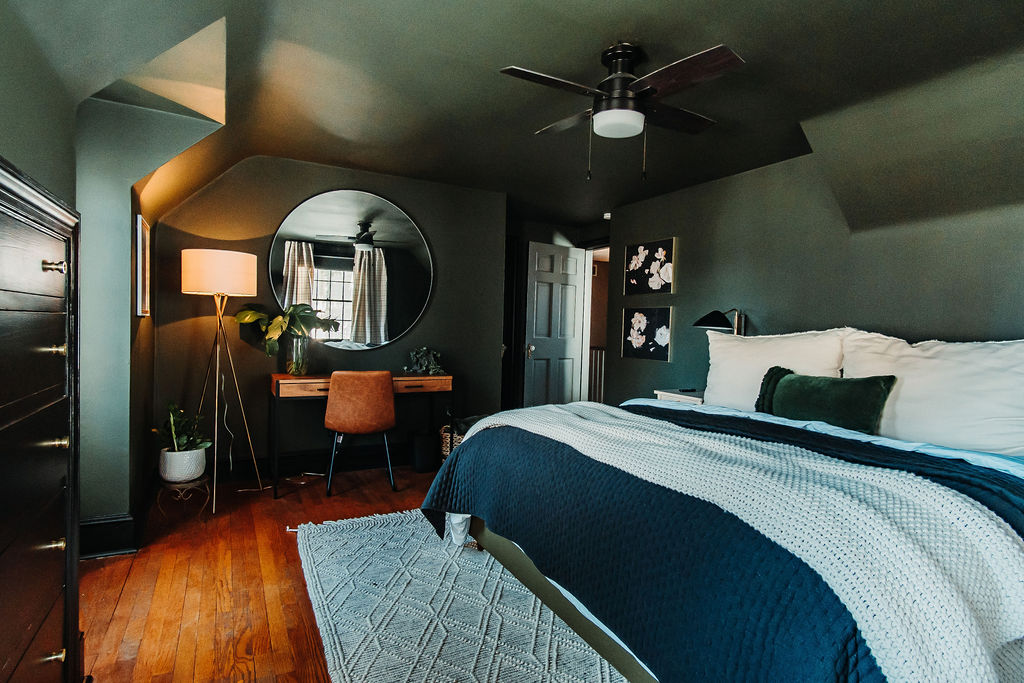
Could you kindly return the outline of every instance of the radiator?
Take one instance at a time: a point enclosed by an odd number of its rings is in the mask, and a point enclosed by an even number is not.
[[[590,348],[589,367],[588,400],[596,402],[603,402],[604,394],[604,383],[605,361],[606,350],[603,348],[595,348]]]

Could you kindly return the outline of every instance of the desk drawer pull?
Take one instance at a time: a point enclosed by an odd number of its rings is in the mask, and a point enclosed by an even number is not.
[[[42,658],[42,662],[63,662],[66,660],[67,652],[66,648],[59,649],[59,651],[46,655]]]
[[[63,274],[67,272],[67,261],[56,261],[42,260],[41,267],[44,272],[55,271]]]
[[[329,392],[329,387],[321,387],[316,389],[317,392]]]
[[[37,546],[39,550],[66,550],[66,538],[59,538],[57,540]]]
[[[406,384],[403,386],[407,389],[414,389],[423,388],[426,386],[423,384]]]

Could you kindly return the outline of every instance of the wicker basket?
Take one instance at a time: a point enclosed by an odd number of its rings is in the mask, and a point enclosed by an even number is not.
[[[445,425],[440,429],[442,461],[447,458],[450,454],[462,441],[464,436],[456,433],[451,425]]]

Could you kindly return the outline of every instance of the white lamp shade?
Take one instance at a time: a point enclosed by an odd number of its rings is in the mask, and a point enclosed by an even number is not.
[[[181,292],[188,294],[221,294],[231,296],[257,296],[257,257],[253,254],[235,251],[206,249],[184,249],[181,253]]]
[[[608,138],[623,138],[630,137],[640,134],[644,127],[645,117],[643,113],[635,110],[617,109],[609,109],[593,114],[593,130],[596,135]]]

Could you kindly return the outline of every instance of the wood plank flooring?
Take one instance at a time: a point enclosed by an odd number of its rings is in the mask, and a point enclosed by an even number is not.
[[[163,516],[154,504],[150,513],[146,545],[136,554],[81,561],[81,627],[85,632],[85,671],[99,683],[126,681],[328,681],[321,640],[305,587],[294,533],[285,530],[304,522],[318,522],[418,508],[434,476],[399,467],[394,472],[399,491],[392,493],[382,469],[335,473],[333,497],[325,497],[323,478],[309,478],[306,486],[281,485],[282,498],[273,501],[269,490],[261,494],[237,491],[246,483],[224,482],[218,487],[218,513],[211,517],[209,507],[198,517],[203,495],[182,504],[164,495]]]

